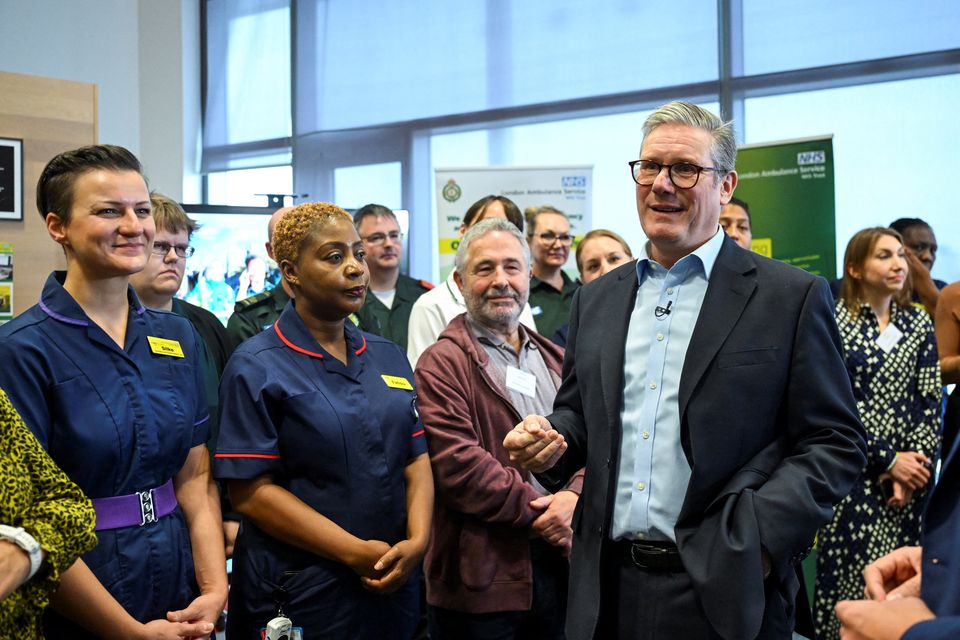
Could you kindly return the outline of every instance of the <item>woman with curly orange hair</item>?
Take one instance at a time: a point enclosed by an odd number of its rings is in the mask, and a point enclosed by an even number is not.
[[[288,617],[305,638],[410,638],[418,620],[419,568],[428,540],[433,502],[432,479],[410,366],[401,348],[383,338],[360,331],[347,318],[362,307],[368,280],[362,243],[347,212],[331,204],[313,203],[298,206],[278,221],[272,244],[283,276],[295,295],[273,326],[241,344],[229,361],[221,383],[221,429],[216,458],[216,476],[228,482],[234,508],[244,516],[235,551],[227,631],[231,640],[254,640],[273,617]]]

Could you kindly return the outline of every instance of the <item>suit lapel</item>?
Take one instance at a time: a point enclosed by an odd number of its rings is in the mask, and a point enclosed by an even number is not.
[[[738,248],[729,238],[725,238],[713,269],[700,313],[686,353],[681,377],[679,393],[679,413],[682,421],[691,395],[713,359],[739,319],[756,286],[755,277],[756,269],[750,254]]]
[[[637,272],[635,262],[629,267],[624,267],[618,275],[616,282],[604,295],[603,313],[596,317],[601,327],[602,337],[601,368],[600,366],[601,386],[609,424],[614,427],[619,425],[623,397],[625,344],[632,310],[635,304],[638,288]],[[614,428],[613,432],[619,434],[618,430]]]

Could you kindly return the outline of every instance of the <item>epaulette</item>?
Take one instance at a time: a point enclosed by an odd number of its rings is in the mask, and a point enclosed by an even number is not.
[[[249,297],[235,303],[235,307],[234,311],[237,312],[257,306],[270,298],[271,290],[268,290]]]
[[[425,280],[420,279],[416,282],[423,288],[429,291],[436,287],[435,286],[435,285]]]

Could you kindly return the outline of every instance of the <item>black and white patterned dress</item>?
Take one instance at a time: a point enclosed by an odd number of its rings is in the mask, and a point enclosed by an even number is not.
[[[862,570],[865,565],[900,546],[919,544],[921,516],[928,488],[917,491],[907,506],[896,508],[887,506],[880,489],[879,478],[891,465],[897,451],[920,451],[933,460],[939,454],[941,389],[938,354],[931,320],[926,312],[914,306],[902,307],[893,303],[889,322],[904,334],[888,352],[876,343],[880,333],[877,319],[869,305],[863,304],[855,318],[841,299],[837,306],[836,315],[855,397],[867,437],[867,464],[849,496],[836,506],[833,521],[820,531],[817,565],[817,587],[814,604],[814,620],[819,640],[838,638],[839,624],[832,609],[839,600],[863,598]]]

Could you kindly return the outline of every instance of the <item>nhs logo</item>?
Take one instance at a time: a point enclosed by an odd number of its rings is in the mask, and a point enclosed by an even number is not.
[[[797,161],[798,165],[802,165],[825,164],[826,160],[826,156],[825,151],[821,150],[811,151],[801,152],[797,154]]]
[[[563,176],[561,180],[563,188],[585,188],[587,180],[585,176]]]

